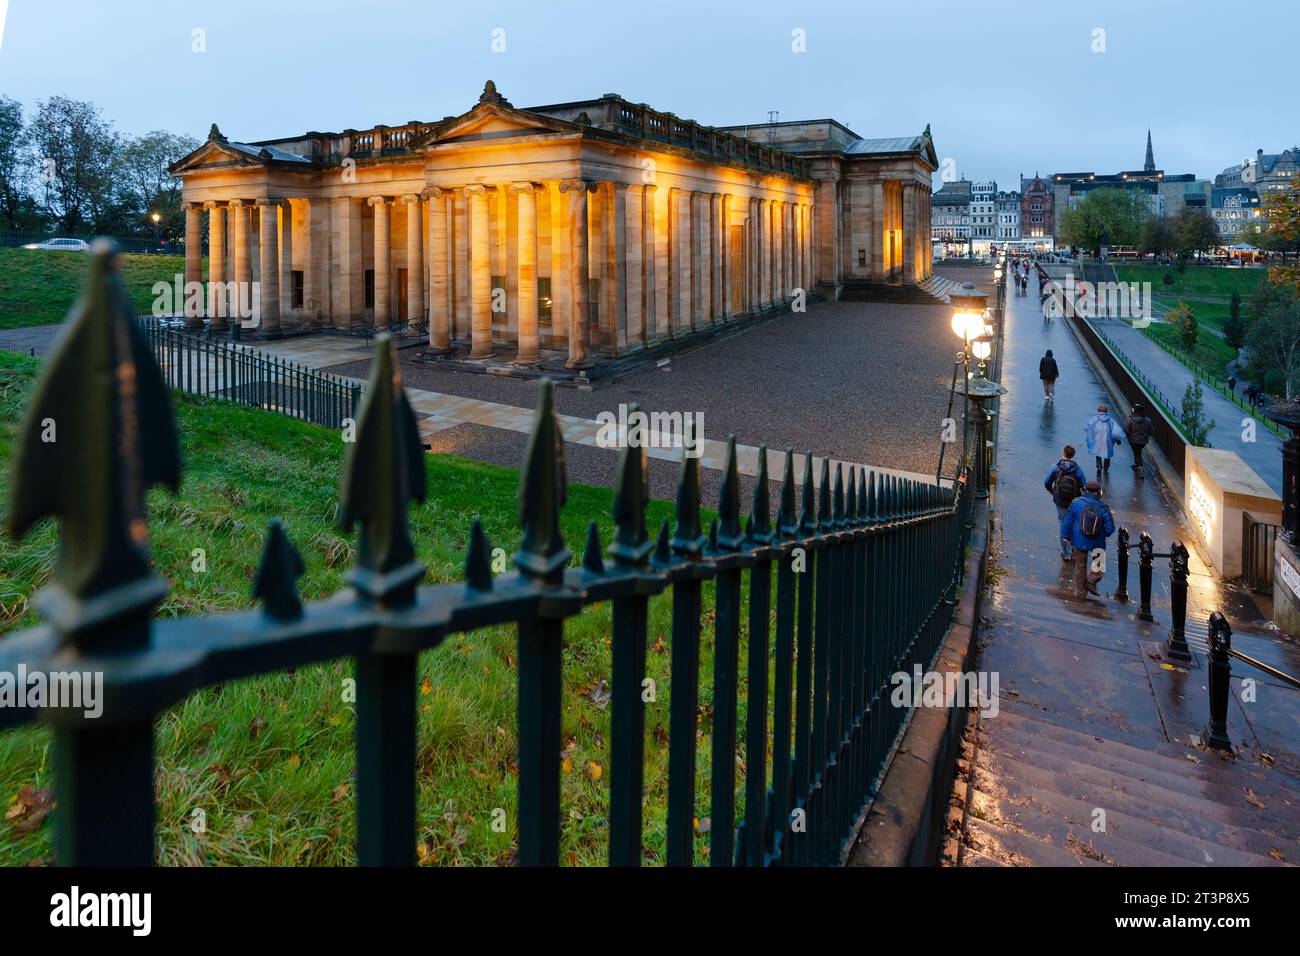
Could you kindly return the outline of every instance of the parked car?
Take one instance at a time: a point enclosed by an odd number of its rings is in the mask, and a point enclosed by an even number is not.
[[[84,252],[89,251],[90,247],[86,241],[72,238],[53,238],[42,242],[25,245],[21,248],[33,250],[72,251]]]

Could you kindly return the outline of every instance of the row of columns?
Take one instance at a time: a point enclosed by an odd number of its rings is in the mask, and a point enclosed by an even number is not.
[[[732,302],[731,195],[672,189],[668,198],[669,301],[656,308],[657,232],[654,211],[654,185],[609,183],[575,179],[558,182],[558,194],[565,199],[568,240],[567,275],[552,274],[552,287],[567,282],[569,315],[560,317],[567,327],[568,368],[581,369],[591,366],[590,282],[592,217],[589,196],[604,188],[604,220],[599,225],[603,243],[597,253],[606,277],[601,313],[616,340],[631,302],[645,337],[651,338],[650,320],[668,315],[667,334],[727,319],[742,311],[752,312],[778,307],[793,296],[795,288],[811,286],[811,206],[774,200],[751,199],[749,278],[756,285],[743,305]],[[434,352],[449,352],[455,265],[448,260],[447,206],[459,188],[467,200],[470,238],[469,249],[471,359],[493,356],[490,222],[493,192],[505,188],[516,196],[517,365],[533,365],[540,360],[537,297],[538,232],[537,191],[545,186],[526,181],[497,185],[474,184],[455,188],[432,187],[423,194],[429,200],[429,343]],[[419,261],[415,196],[409,197],[412,218],[407,225],[408,261]],[[408,271],[412,319],[423,306],[414,291],[415,269]],[[387,227],[376,222],[376,258],[386,254],[377,235]],[[380,270],[376,268],[376,308],[379,303]],[[617,341],[607,346],[618,351],[628,343]]]
[[[287,199],[232,200],[192,203],[185,205],[185,283],[201,283],[202,227],[201,215],[205,208],[209,214],[209,279],[206,308],[214,329],[226,329],[230,318],[246,318],[255,306],[261,332],[275,333],[281,330],[281,314],[291,311],[293,299],[293,207]],[[252,254],[255,211],[256,219],[258,257],[255,292]],[[201,325],[201,316],[188,315],[187,319],[192,326]]]
[[[738,208],[739,198],[725,193],[669,189],[666,217],[656,216],[655,186],[574,179],[555,184],[566,205],[568,255],[556,255],[562,235],[552,234],[552,261],[566,273],[551,275],[552,289],[566,283],[568,314],[556,316],[567,330],[568,367],[584,368],[591,364],[592,337],[589,316],[591,234],[601,236],[598,262],[605,275],[601,307],[607,350],[621,352],[630,342],[675,335],[742,315],[776,308],[813,283],[813,207],[809,204],[750,197],[747,208]],[[414,328],[423,326],[427,310],[429,345],[436,352],[450,352],[452,303],[457,299],[456,274],[466,263],[453,261],[448,243],[449,204],[458,190],[466,199],[470,238],[467,252],[471,358],[492,356],[492,254],[490,222],[500,189],[516,195],[517,365],[539,362],[538,268],[539,244],[537,190],[547,185],[517,181],[501,185],[480,184],[365,199],[373,211],[373,305],[377,323],[392,314],[393,294],[391,234],[394,205],[405,218],[406,316],[400,316]],[[257,304],[262,332],[276,333],[293,300],[293,247],[294,205],[287,199],[231,200],[186,205],[186,282],[201,282],[202,210],[208,210],[210,235],[208,310],[215,329],[224,329],[238,302],[226,299],[230,282],[246,310],[254,276],[252,239],[257,235]],[[345,213],[334,222],[338,272],[360,272],[355,216]],[[601,220],[592,219],[589,197],[602,189]],[[744,248],[734,249],[734,225],[743,225]],[[309,247],[301,259],[308,274],[316,267]],[[667,249],[667,276],[658,276],[663,248]],[[352,289],[360,275],[339,276]],[[342,300],[350,306],[359,301],[349,293]]]

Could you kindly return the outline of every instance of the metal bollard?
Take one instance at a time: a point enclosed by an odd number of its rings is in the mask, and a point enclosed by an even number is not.
[[[1139,565],[1140,607],[1137,617],[1140,621],[1153,622],[1154,618],[1151,611],[1152,580],[1154,557],[1154,542],[1146,531],[1140,533],[1139,546]]]
[[[1171,657],[1179,660],[1188,661],[1192,660],[1192,655],[1185,636],[1185,627],[1188,586],[1188,550],[1176,540],[1171,547],[1170,557],[1171,579],[1170,587],[1172,626],[1169,638],[1166,644],[1166,653]]]
[[[1118,532],[1117,543],[1117,563],[1118,585],[1113,597],[1116,601],[1128,602],[1130,598],[1127,590],[1128,568],[1129,562],[1128,551],[1130,546],[1129,539],[1129,533],[1126,527],[1121,527]]]
[[[1231,629],[1224,616],[1216,611],[1209,617],[1209,643],[1210,649],[1209,676],[1210,719],[1205,735],[1206,743],[1218,749],[1231,750],[1232,746],[1226,726],[1231,674],[1229,650],[1231,645]]]

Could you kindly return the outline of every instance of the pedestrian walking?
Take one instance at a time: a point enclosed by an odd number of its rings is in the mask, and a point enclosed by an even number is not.
[[[1059,375],[1059,369],[1051,349],[1048,349],[1044,357],[1040,358],[1040,365],[1039,369],[1045,396],[1045,401],[1054,401],[1054,391],[1055,383]]]
[[[1230,375],[1227,381],[1227,384],[1231,394],[1235,397],[1235,389],[1237,382],[1235,375]]]
[[[1124,434],[1118,422],[1109,415],[1107,405],[1099,405],[1097,413],[1090,417],[1085,425],[1085,442],[1087,449],[1095,458],[1097,480],[1101,481],[1104,475],[1108,477],[1109,467],[1115,445],[1123,442]]]
[[[1154,431],[1153,421],[1145,414],[1144,406],[1136,402],[1132,407],[1132,412],[1125,421],[1124,431],[1133,455],[1134,462],[1132,467],[1138,479],[1144,479],[1144,463],[1143,452],[1146,445],[1150,440]]]
[[[1062,452],[1063,457],[1049,470],[1044,481],[1044,487],[1051,495],[1058,514],[1058,534],[1063,562],[1072,560],[1071,543],[1061,530],[1068,510],[1074,500],[1081,495],[1086,484],[1086,476],[1083,470],[1075,460],[1076,449],[1071,445],[1065,445]]]
[[[1106,540],[1115,530],[1114,520],[1110,509],[1101,499],[1101,488],[1097,481],[1089,481],[1085,487],[1084,493],[1070,505],[1062,522],[1062,535],[1070,541],[1073,562],[1073,591],[1075,599],[1086,600],[1087,594],[1098,594],[1097,585],[1103,575]],[[1095,555],[1099,549],[1102,555]]]
[[[1247,388],[1245,392],[1246,399],[1252,408],[1257,404],[1258,393],[1259,391],[1257,386],[1252,383]]]

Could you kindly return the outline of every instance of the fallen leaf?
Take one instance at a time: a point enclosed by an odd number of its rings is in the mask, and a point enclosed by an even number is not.
[[[433,688],[432,683],[430,678],[426,676],[421,680],[421,693],[426,696],[432,694]]]
[[[331,797],[334,802],[340,801],[346,798],[349,788],[347,783],[340,785],[332,791]]]
[[[588,763],[587,769],[589,777],[593,781],[598,781],[603,776],[603,769],[600,764],[594,761]]]
[[[1264,809],[1265,805],[1261,799],[1257,796],[1251,788],[1247,787],[1242,787],[1247,801],[1257,808]]]
[[[259,715],[254,718],[250,723],[249,728],[251,739],[257,739],[261,734],[267,725],[265,720]]]
[[[1270,857],[1279,862],[1286,862],[1283,851],[1278,847],[1271,847],[1269,853]]]

